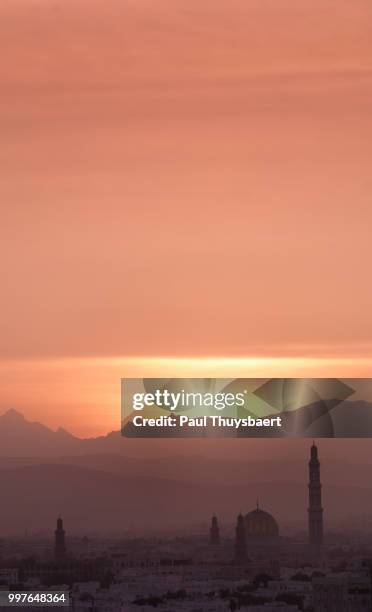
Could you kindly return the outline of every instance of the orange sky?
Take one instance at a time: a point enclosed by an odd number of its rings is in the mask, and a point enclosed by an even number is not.
[[[104,381],[93,397],[111,397],[110,403],[96,401],[96,431],[103,429],[118,407],[111,390],[122,369],[112,366],[111,357],[220,356],[363,358],[362,372],[372,355],[372,295],[370,273],[372,118],[372,5],[369,1],[293,0],[2,0],[0,7],[1,60],[0,65],[0,196],[1,218],[0,265],[1,278],[0,365],[6,384],[0,406],[12,405],[35,417],[83,431],[81,415],[95,399],[82,393],[79,359],[86,359],[97,377],[96,361],[110,369],[110,383]],[[59,415],[48,401],[55,389],[49,378],[53,360],[75,370]],[[36,386],[23,393],[17,377],[19,363]]]

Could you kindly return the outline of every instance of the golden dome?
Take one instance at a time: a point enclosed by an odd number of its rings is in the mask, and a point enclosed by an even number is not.
[[[245,529],[247,538],[274,538],[279,536],[279,528],[277,523],[273,516],[257,507],[256,509],[244,516]]]

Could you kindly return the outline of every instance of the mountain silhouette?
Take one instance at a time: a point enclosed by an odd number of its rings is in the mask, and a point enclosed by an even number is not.
[[[0,457],[53,457],[91,455],[123,455],[140,459],[183,454],[189,456],[194,453],[212,457],[220,457],[223,449],[225,461],[247,459],[264,460],[269,457],[281,460],[285,458],[286,453],[300,457],[308,444],[308,440],[299,438],[297,444],[293,442],[290,447],[283,445],[284,440],[264,439],[251,439],[248,445],[244,439],[240,440],[235,438],[203,439],[189,438],[165,439],[161,438],[129,439],[122,436],[120,431],[113,431],[101,436],[83,439],[77,437],[60,427],[55,431],[38,422],[30,422],[18,411],[11,409],[0,417]],[[331,399],[328,403],[329,410],[325,411],[324,406],[317,403],[305,406],[296,411],[281,413],[285,419],[289,438],[300,436],[303,431],[307,437],[339,436],[346,438],[365,438],[372,437],[372,404],[364,401],[343,401],[333,408]],[[331,456],[343,456],[346,441],[338,440],[337,447],[332,447]],[[365,453],[359,453],[357,446],[352,455],[365,461]],[[331,449],[330,443],[325,440],[321,444]]]
[[[81,439],[60,428],[55,431],[38,422],[30,422],[14,409],[0,416],[0,484],[2,495],[0,534],[19,533],[26,528],[35,531],[53,522],[58,513],[62,512],[72,531],[113,531],[125,533],[169,529],[193,529],[217,510],[223,520],[232,524],[239,509],[253,507],[257,496],[265,501],[265,507],[276,515],[281,522],[295,522],[305,527],[306,516],[309,440],[298,438],[260,439],[229,438],[209,439],[126,439],[118,431],[90,439]],[[341,519],[349,520],[372,512],[372,492],[370,488],[371,454],[372,442],[368,439],[324,439],[319,442],[324,499],[328,520]],[[339,426],[361,428],[356,419],[368,417],[371,406],[365,403],[346,402],[334,409],[340,411]]]
[[[44,456],[68,453],[78,449],[80,440],[61,428],[56,431],[52,430],[38,422],[31,422],[25,419],[23,415],[14,409],[10,409],[0,417],[0,452],[1,456],[9,456],[32,455]]]

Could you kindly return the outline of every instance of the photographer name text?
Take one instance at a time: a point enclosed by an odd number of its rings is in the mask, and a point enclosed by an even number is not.
[[[282,425],[282,417],[278,416],[275,417],[257,418],[249,416],[245,418],[225,417],[218,415],[206,415],[198,417],[189,417],[185,415],[177,416],[161,416],[154,418],[146,418],[137,414],[132,420],[133,425],[137,427],[205,427],[211,426],[214,427],[225,427],[238,429],[248,427],[280,428]]]

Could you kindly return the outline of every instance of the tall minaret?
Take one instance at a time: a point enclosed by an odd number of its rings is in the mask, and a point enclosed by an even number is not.
[[[211,545],[219,545],[220,543],[220,538],[218,522],[217,518],[214,514],[211,521],[210,534],[209,541]]]
[[[309,530],[309,543],[313,546],[320,547],[323,542],[323,511],[321,499],[320,465],[318,458],[318,450],[314,442],[311,448],[311,454],[309,464],[309,506],[308,510]]]
[[[55,540],[54,555],[56,560],[63,560],[66,556],[65,535],[65,531],[63,528],[63,522],[61,516],[57,520],[57,527],[55,531]]]
[[[240,512],[237,518],[236,532],[235,547],[235,562],[239,564],[243,564],[247,562],[246,532],[245,531],[244,518]]]

